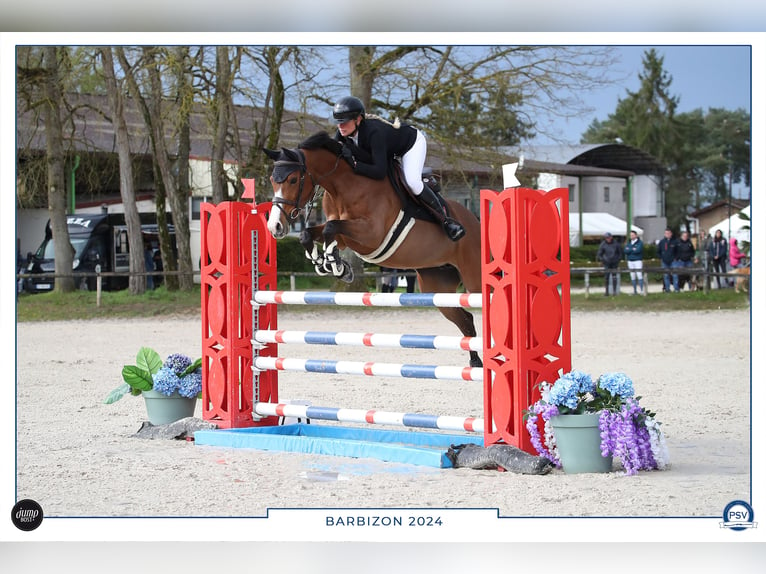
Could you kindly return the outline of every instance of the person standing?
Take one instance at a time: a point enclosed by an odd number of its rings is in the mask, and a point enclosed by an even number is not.
[[[621,244],[615,240],[610,232],[606,232],[597,252],[597,259],[603,263],[605,271],[605,296],[617,294],[617,286],[618,280],[617,269],[622,258],[623,253]]]
[[[713,268],[713,272],[717,274],[716,278],[718,289],[722,288],[722,284],[727,285],[726,278],[719,274],[727,273],[727,268],[728,250],[727,243],[720,229],[715,232],[713,239],[710,244],[709,250],[709,259]]]
[[[626,244],[624,250],[630,275],[634,295],[638,293],[637,286],[640,290],[640,294],[644,295],[643,268],[643,243],[636,231],[630,231],[630,239]]]
[[[395,292],[397,286],[398,280],[398,270],[394,268],[389,268],[381,266],[380,271],[384,274],[381,281],[381,292],[386,293],[391,293]]]
[[[704,281],[708,289],[710,288],[710,276],[709,274],[712,270],[712,264],[709,253],[712,242],[712,237],[702,228],[699,233],[697,244],[698,258],[702,260],[702,266],[704,273],[701,280]],[[698,280],[697,282],[698,286],[700,283]]]
[[[736,238],[733,237],[729,239],[729,263],[732,270],[745,266],[746,254],[739,249]],[[731,283],[733,285],[735,280],[732,278]]]
[[[704,230],[700,230],[698,242],[698,253],[702,256],[703,267],[707,273],[710,271],[712,266],[709,255],[711,244],[712,246],[712,237]]]
[[[669,270],[678,267],[677,242],[673,236],[672,230],[668,227],[664,232],[664,237],[659,242],[657,246],[657,251],[661,261],[661,265],[664,270]],[[670,283],[671,273],[665,271],[663,275],[664,292],[671,292]],[[673,272],[672,277],[674,291],[679,292],[678,281],[678,275]]]
[[[144,254],[145,256],[145,269],[148,274],[146,276],[146,290],[154,290],[154,276],[151,274],[154,270],[154,259],[153,257],[154,253],[152,248],[150,244],[145,244]]]
[[[695,260],[696,249],[690,238],[689,231],[683,231],[677,245],[678,265],[676,266],[683,268],[688,268],[693,267]],[[688,274],[679,275],[679,290],[683,290],[684,285],[688,282],[691,291],[691,276]]]

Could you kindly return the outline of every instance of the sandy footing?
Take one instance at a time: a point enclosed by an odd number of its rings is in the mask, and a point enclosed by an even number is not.
[[[176,352],[199,356],[201,345],[200,320],[187,318],[149,320],[30,323],[18,324],[17,423],[17,499],[30,498],[40,502],[47,516],[263,516],[268,508],[373,507],[498,508],[500,516],[719,516],[727,502],[747,498],[750,490],[750,425],[739,422],[750,412],[749,311],[719,311],[694,313],[572,313],[573,367],[596,375],[619,370],[632,377],[643,405],[656,412],[665,432],[672,462],[671,469],[629,477],[617,472],[599,475],[566,475],[560,469],[542,477],[466,469],[437,469],[362,459],[199,446],[187,441],[137,439],[132,436],[146,419],[143,399],[129,396],[112,405],[103,404],[105,396],[120,383],[121,366],[133,363],[138,348],[149,345],[163,356]],[[280,374],[279,400],[304,399],[316,405],[464,416],[483,416],[481,383],[293,373]],[[434,310],[352,310],[320,309],[280,313],[280,329],[452,334],[452,326]],[[285,356],[462,366],[468,363],[464,352],[399,349],[370,349],[294,345],[282,347]]]

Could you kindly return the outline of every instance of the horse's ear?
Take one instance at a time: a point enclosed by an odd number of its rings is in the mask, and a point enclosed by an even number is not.
[[[278,160],[279,156],[280,156],[280,152],[275,150],[271,150],[266,148],[262,148],[264,153],[271,159],[275,161]]]
[[[282,149],[282,153],[284,157],[288,158],[292,161],[300,161],[300,155],[294,150],[288,149],[283,147]]]

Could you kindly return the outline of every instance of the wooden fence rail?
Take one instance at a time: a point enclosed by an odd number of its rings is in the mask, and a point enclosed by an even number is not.
[[[711,281],[718,276],[733,280],[741,276],[734,272],[719,273],[707,270],[701,267],[674,268],[670,269],[659,267],[645,267],[641,270],[644,281],[644,296],[648,290],[651,274],[660,275],[668,274],[690,276],[699,286],[701,277],[703,291],[708,292],[711,288]],[[98,281],[102,278],[113,277],[148,276],[158,276],[183,275],[182,271],[154,271],[141,273],[119,272],[77,272],[67,275],[52,273],[20,273],[16,275],[16,279],[39,278],[71,277],[76,279],[83,278],[94,278]],[[598,276],[605,276],[607,272],[603,267],[574,267],[569,270],[572,278],[583,277],[586,297],[590,295],[591,283],[591,277]],[[296,277],[316,277],[315,272],[294,272],[286,271],[276,273],[280,277],[290,277],[290,290],[296,290]],[[380,291],[382,279],[391,276],[392,272],[364,272],[362,276],[376,279],[376,289]],[[618,277],[617,284],[619,289],[624,275],[629,275],[631,270],[624,268],[619,268],[614,272]],[[415,273],[410,270],[400,271],[396,273],[396,277],[414,277]],[[196,277],[200,275],[200,271],[193,271],[192,275]]]

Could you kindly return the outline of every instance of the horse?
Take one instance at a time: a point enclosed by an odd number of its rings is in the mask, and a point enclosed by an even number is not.
[[[275,162],[270,179],[274,194],[267,225],[274,239],[280,239],[287,234],[289,221],[297,220],[304,212],[307,220],[316,194],[320,188],[324,189],[322,205],[326,218],[326,223],[304,229],[300,236],[300,242],[319,275],[331,274],[347,282],[353,279],[352,267],[339,256],[342,249],[349,248],[365,261],[395,268],[415,270],[421,292],[456,292],[461,283],[467,292],[481,292],[481,232],[479,219],[465,207],[451,200],[446,200],[452,217],[462,224],[466,233],[459,241],[452,242],[437,223],[411,217],[411,212],[397,193],[389,177],[378,180],[355,174],[349,163],[341,158],[341,144],[324,131],[306,138],[297,148],[276,150],[264,149],[264,153]],[[442,315],[457,326],[464,337],[476,337],[476,330],[472,314],[463,308],[440,308]],[[483,364],[477,351],[469,351],[470,366],[479,368]],[[320,252],[318,245],[321,241],[323,248]]]

